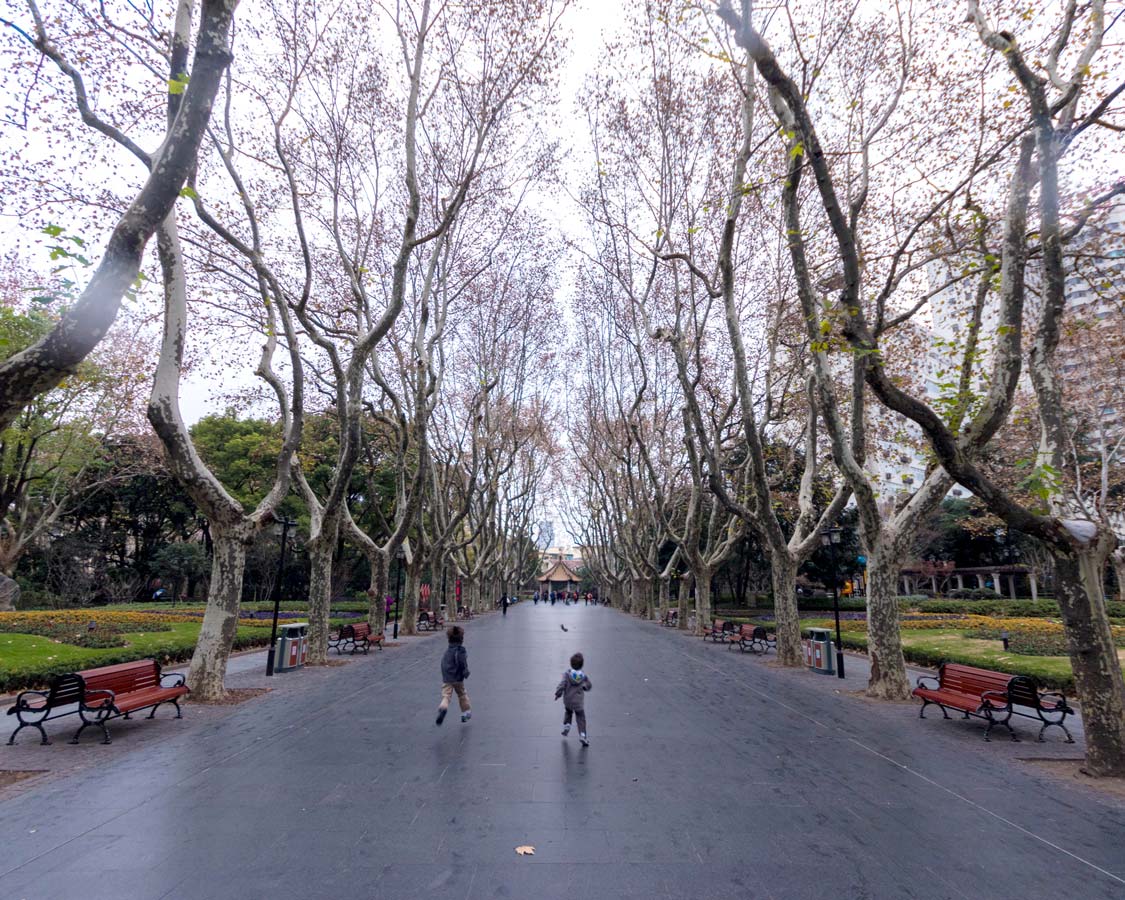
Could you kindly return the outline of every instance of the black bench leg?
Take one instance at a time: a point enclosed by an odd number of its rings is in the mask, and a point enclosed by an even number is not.
[[[17,734],[25,727],[33,727],[38,729],[41,735],[41,745],[48,745],[51,743],[43,727],[41,722],[21,722],[9,738],[8,745],[14,745]]]
[[[1038,737],[1038,742],[1044,742],[1044,733],[1047,728],[1054,726],[1060,727],[1066,735],[1066,743],[1074,743],[1074,740],[1066,726],[1061,722],[1046,722],[1041,728]]]
[[[106,718],[99,714],[95,720],[87,720],[83,714],[82,719],[83,723],[76,732],[70,743],[75,745],[79,743],[80,736],[86,727],[96,725],[101,727],[104,736],[103,743],[109,745],[112,741],[106,723]]]
[[[1012,742],[1019,742],[1019,737],[1011,726],[1007,719],[1003,720],[995,720],[992,716],[988,716],[988,725],[985,732],[985,740],[989,742],[992,740],[989,735],[994,725],[1002,725],[1008,729]]]
[[[920,718],[925,718],[924,713],[925,708],[929,705],[938,705],[942,712],[945,719],[949,719],[951,718],[944,706],[933,701],[923,698],[922,699],[922,706],[919,715]]]

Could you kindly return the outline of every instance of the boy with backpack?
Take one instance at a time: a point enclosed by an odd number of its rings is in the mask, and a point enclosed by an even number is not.
[[[562,734],[564,737],[569,735],[573,716],[577,718],[580,740],[584,748],[589,746],[584,708],[584,694],[591,689],[592,684],[589,678],[582,670],[584,659],[582,653],[575,653],[570,659],[570,668],[564,673],[555,693],[555,699],[563,698],[565,711]]]

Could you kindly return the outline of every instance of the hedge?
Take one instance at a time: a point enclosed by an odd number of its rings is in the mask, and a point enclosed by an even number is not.
[[[997,599],[981,601],[929,600],[916,605],[921,612],[976,614],[1010,618],[1045,617],[1061,617],[1059,604],[1053,600],[1003,600]],[[1125,617],[1125,602],[1111,601],[1107,603],[1108,615],[1113,618]]]

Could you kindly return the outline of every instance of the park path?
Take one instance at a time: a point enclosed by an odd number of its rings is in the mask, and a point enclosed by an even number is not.
[[[810,898],[1125,897],[1125,805],[1036,774],[1011,754],[1044,755],[1039,744],[982,743],[980,726],[918,718],[913,704],[877,704],[835,694],[820,676],[787,671],[604,608],[522,605],[466,625],[474,718],[464,726],[453,713],[439,729],[434,725],[443,637],[435,636],[338,668],[288,674],[282,689],[239,706],[233,714],[108,760],[103,768],[47,782],[0,804],[0,897],[7,898],[458,898]],[[554,687],[574,650],[584,652],[595,689],[586,697],[592,747],[560,737],[561,704],[551,701]],[[91,742],[70,750],[96,755],[103,747]],[[535,857],[515,855],[519,845],[534,845]],[[119,728],[114,748],[130,738]]]

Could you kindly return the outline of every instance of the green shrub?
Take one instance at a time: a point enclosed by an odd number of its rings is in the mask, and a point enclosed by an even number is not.
[[[34,588],[21,587],[21,593],[16,608],[21,611],[40,609],[65,609],[78,605],[70,603],[62,596],[46,590]]]
[[[949,599],[958,600],[989,600],[1001,598],[1002,594],[990,588],[979,588],[965,589],[963,588],[950,590],[946,595]]]

